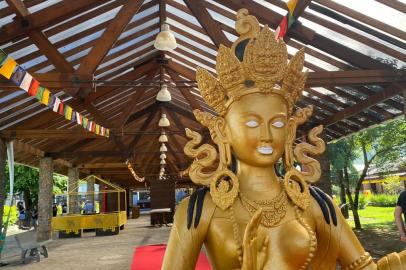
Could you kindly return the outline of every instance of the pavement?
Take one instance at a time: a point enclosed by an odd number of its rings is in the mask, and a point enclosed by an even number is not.
[[[6,247],[2,261],[6,261],[10,264],[1,268],[7,270],[11,269],[32,270],[56,269],[61,270],[90,270],[94,269],[101,270],[126,270],[130,269],[131,264],[135,247],[145,245],[166,243],[169,237],[170,227],[157,227],[149,226],[150,222],[150,218],[149,214],[143,214],[137,219],[129,219],[124,229],[117,235],[111,236],[95,237],[95,232],[87,232],[83,233],[81,238],[61,239],[56,239],[47,245],[49,254],[48,258],[41,257],[41,261],[37,262],[33,261],[22,265],[19,260],[20,256],[20,252],[12,242],[7,243],[9,248]]]

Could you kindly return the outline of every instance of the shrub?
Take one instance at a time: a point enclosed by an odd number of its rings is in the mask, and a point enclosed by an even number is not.
[[[9,225],[11,224],[15,224],[17,222],[18,218],[18,212],[16,206],[12,206],[11,209],[10,217],[9,221]],[[4,207],[3,222],[3,226],[7,225],[6,224],[10,209],[10,206],[6,205]]]
[[[359,200],[358,209],[365,209],[368,204],[368,200],[367,196],[366,196],[362,194],[359,195]]]
[[[376,194],[376,195],[371,196],[370,200],[370,204],[375,206],[388,207],[392,207],[396,206],[397,201],[398,197],[397,195],[380,194]]]

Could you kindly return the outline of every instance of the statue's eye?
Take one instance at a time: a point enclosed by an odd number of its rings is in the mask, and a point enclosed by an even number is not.
[[[245,123],[246,125],[247,126],[253,128],[258,126],[259,125],[257,121],[253,120],[251,120]]]
[[[273,126],[279,128],[283,127],[284,126],[284,122],[280,121],[276,121],[272,123]]]

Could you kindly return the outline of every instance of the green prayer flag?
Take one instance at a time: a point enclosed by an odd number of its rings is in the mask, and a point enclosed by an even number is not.
[[[8,55],[2,50],[0,48],[0,66],[2,65],[5,60],[6,60]]]
[[[288,15],[288,29],[291,28],[292,25],[294,24],[295,20],[294,16],[290,13]]]
[[[46,88],[40,85],[37,91],[36,95],[36,99],[39,99],[37,100],[42,101],[43,95],[45,89]]]

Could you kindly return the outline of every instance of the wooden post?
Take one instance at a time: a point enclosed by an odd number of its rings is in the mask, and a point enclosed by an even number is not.
[[[68,212],[70,214],[79,214],[80,212],[80,201],[78,200],[79,196],[76,193],[78,192],[79,176],[79,170],[77,167],[73,167],[68,169],[68,193],[72,192],[76,194],[69,195],[69,199]]]
[[[86,199],[90,201],[94,208],[94,193],[95,189],[94,186],[95,182],[95,178],[93,176],[88,178],[87,179],[87,189],[88,195],[87,193]]]
[[[5,187],[6,179],[5,169],[7,156],[7,148],[6,143],[4,139],[0,138],[0,220],[3,220],[4,208],[4,204],[6,196],[6,191]],[[1,221],[0,226],[0,234],[3,230],[3,224]]]
[[[38,199],[39,203],[38,208],[38,222],[37,241],[43,241],[51,239],[51,220],[52,216],[53,178],[53,159],[50,157],[44,157],[40,159],[39,172],[39,190]]]
[[[166,217],[166,221],[170,223],[173,222],[173,218],[175,203],[175,182],[172,180],[160,180],[154,179],[150,181],[151,209],[170,208],[172,212]],[[154,220],[151,214],[151,224],[154,225],[153,222]]]

